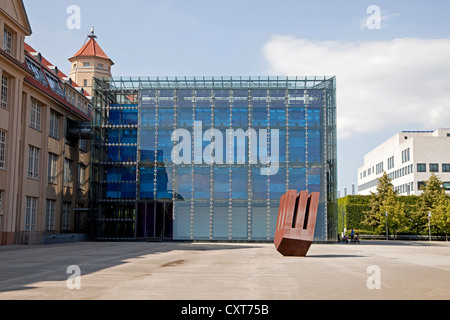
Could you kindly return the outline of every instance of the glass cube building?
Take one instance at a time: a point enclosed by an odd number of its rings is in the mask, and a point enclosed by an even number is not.
[[[96,209],[94,232],[95,239],[174,240],[273,241],[277,219],[280,197],[289,189],[321,192],[315,234],[315,241],[335,241],[337,234],[336,196],[337,192],[335,77],[211,77],[141,78],[120,78],[94,79],[94,94],[91,190],[92,208]]]

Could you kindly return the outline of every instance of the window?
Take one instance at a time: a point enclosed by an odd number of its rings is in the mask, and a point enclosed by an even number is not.
[[[49,136],[55,139],[58,139],[59,135],[58,136],[59,126],[59,118],[58,114],[53,111],[50,111],[50,121]]]
[[[435,163],[431,164],[429,164],[430,173],[431,172],[439,172],[439,165]]]
[[[52,231],[54,230],[55,210],[56,201],[54,200],[47,199],[46,204],[46,210],[45,227],[45,231]]]
[[[442,172],[450,172],[450,164],[442,164]]]
[[[62,231],[69,231],[70,227],[70,202],[65,202],[63,203],[62,222]]]
[[[59,82],[57,78],[52,75],[48,72],[45,72],[46,77],[50,86],[54,92],[63,97],[65,96],[63,91],[62,90]]]
[[[13,37],[12,32],[5,28],[4,29],[4,35],[3,48],[5,52],[11,55],[12,55],[13,45]]]
[[[423,190],[425,187],[426,186],[425,181],[418,181],[418,186],[417,190]]]
[[[30,70],[32,70],[34,74],[34,78],[46,86],[47,86],[47,84],[44,76],[40,68],[37,64],[27,57],[26,58],[26,62]]]
[[[4,211],[3,210],[2,201],[3,192],[4,191],[0,190],[0,212]]]
[[[47,180],[49,183],[56,184],[57,172],[57,161],[58,157],[56,154],[50,153],[48,155],[48,178]]]
[[[72,182],[72,160],[65,158],[64,165],[64,185],[70,187]]]
[[[450,182],[444,182],[443,184],[443,188],[448,191],[449,189],[450,191]]]
[[[387,159],[389,160],[387,162],[388,168],[389,171],[391,169],[394,168],[394,156],[393,156]]]
[[[84,79],[84,85],[82,86],[87,87],[88,85],[87,79]]]
[[[27,197],[26,200],[25,224],[25,229],[26,231],[30,231],[35,230],[36,226],[36,221],[37,201],[38,199],[34,197]]]
[[[89,67],[90,65],[90,63],[88,62],[84,62],[83,65],[83,67]]]
[[[39,177],[39,152],[40,152],[39,148],[30,145],[29,148],[28,170],[28,177],[31,178],[38,179]]]
[[[417,172],[426,172],[426,164],[422,163],[418,163],[417,166]]]
[[[86,167],[85,165],[80,163],[78,166],[78,189],[83,190],[84,190],[85,179],[85,175]]]
[[[83,139],[80,139],[79,142],[79,150],[83,152],[87,152],[87,140]]]
[[[0,168],[5,168],[5,164],[6,144],[6,132],[2,130],[0,130]]]
[[[41,128],[41,107],[37,102],[33,101],[31,103],[30,122],[30,127],[36,129],[36,130],[40,130]]]
[[[1,92],[0,103],[1,107],[6,108],[7,108],[8,100],[8,85],[9,79],[7,76],[3,75],[2,74]]]

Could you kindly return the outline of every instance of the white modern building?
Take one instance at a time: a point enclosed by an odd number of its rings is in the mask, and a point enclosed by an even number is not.
[[[363,195],[368,195],[372,192],[376,192],[377,181],[382,176],[384,171],[392,178],[392,182],[396,191],[401,195],[417,195],[421,194],[420,187],[429,178],[432,172],[444,182],[444,187],[450,194],[450,129],[439,129],[435,131],[404,131],[395,135],[369,152],[364,157],[364,165],[358,169],[358,194]]]

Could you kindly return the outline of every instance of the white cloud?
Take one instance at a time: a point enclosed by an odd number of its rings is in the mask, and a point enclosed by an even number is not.
[[[321,75],[337,76],[338,137],[343,138],[366,132],[378,132],[389,127],[395,127],[399,130],[434,129],[441,127],[450,127],[450,39],[427,39],[405,38],[388,41],[361,42],[315,41],[297,38],[293,36],[274,36],[264,47],[265,57],[270,65],[269,73],[275,75]]]

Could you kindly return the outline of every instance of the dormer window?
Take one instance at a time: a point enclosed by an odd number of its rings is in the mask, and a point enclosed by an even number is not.
[[[34,78],[36,79],[43,84],[46,85],[46,82],[43,74],[40,67],[30,59],[28,58],[26,58],[26,62],[28,67],[32,70],[34,74]]]

